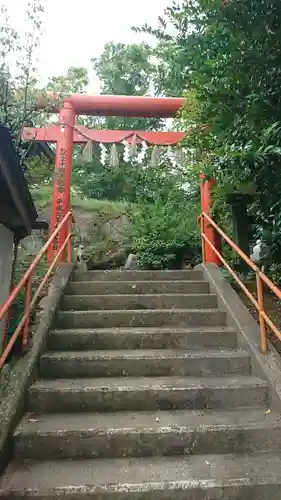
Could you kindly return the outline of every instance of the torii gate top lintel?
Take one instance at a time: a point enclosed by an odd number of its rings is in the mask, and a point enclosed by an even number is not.
[[[63,102],[63,107],[72,109],[76,115],[83,114],[89,115],[110,116],[145,117],[167,118],[175,116],[176,114],[184,104],[185,100],[183,98],[171,97],[128,96],[104,95],[97,95],[93,96],[84,94],[74,94],[65,98]],[[39,102],[38,107],[43,109],[47,106],[46,98],[43,97]],[[46,96],[50,99],[57,100],[58,96],[53,93]]]

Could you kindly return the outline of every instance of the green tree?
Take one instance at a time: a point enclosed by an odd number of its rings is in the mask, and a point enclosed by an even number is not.
[[[95,71],[101,83],[101,93],[105,94],[124,95],[131,95],[136,96],[153,94],[153,76],[155,72],[155,67],[152,56],[152,48],[146,43],[126,45],[121,43],[110,42],[105,45],[104,50],[99,58],[92,59]],[[112,118],[110,117],[105,120],[106,128],[113,129],[127,129],[152,130],[161,128],[161,120],[157,119],[130,118],[126,117],[122,118]]]
[[[142,267],[151,269],[174,268],[181,268],[184,263],[195,265],[200,259],[200,239],[196,222],[198,214],[198,204],[195,199],[190,198],[190,194],[177,189],[174,186],[167,195],[165,202],[157,190],[154,194],[154,203],[142,203],[132,207],[130,219],[131,219],[131,225],[128,229],[128,235],[130,243],[130,250],[137,254],[138,262]]]
[[[171,7],[167,7],[164,11],[164,14],[158,17],[158,26],[152,27],[147,24],[140,27],[132,27],[134,32],[148,34],[154,36],[157,40],[157,45],[153,49],[153,56],[157,62],[153,76],[153,84],[157,95],[172,96],[182,96],[187,87],[187,76],[190,70],[189,59],[189,46],[193,43],[192,38],[194,37],[190,33],[191,26],[189,13],[187,12],[188,6],[194,4],[195,8],[196,3],[185,0],[180,4],[174,1]]]
[[[158,40],[156,51],[159,61],[157,77],[159,92],[187,94],[187,103],[183,115],[186,126],[190,131],[187,138],[187,143],[200,169],[218,180],[217,203],[225,204],[228,194],[236,192],[253,194],[253,202],[250,208],[259,233],[269,236],[275,260],[280,262],[280,249],[281,211],[279,202],[281,186],[281,151],[279,110],[281,102],[281,58],[280,35],[281,8],[279,0],[224,0],[196,1],[186,0],[180,3],[175,2],[165,12],[156,29],[144,25],[140,30],[154,34]]]
[[[89,84],[89,77],[87,68],[81,67],[77,67],[71,66],[67,71],[66,75],[60,75],[51,77],[48,82],[47,86],[47,90],[52,90],[63,96],[69,95],[75,93],[87,93],[87,87]]]
[[[39,46],[44,10],[41,0],[29,0],[26,13],[26,30],[22,38],[12,26],[8,10],[3,5],[0,9],[0,52],[1,56],[0,71],[0,116],[1,122],[7,124],[19,142],[19,134],[23,123],[35,121],[40,115],[36,109],[36,104],[39,92],[37,86],[36,63],[36,52]]]
[[[186,168],[174,170],[170,164],[163,157],[158,167],[154,168],[146,162],[141,165],[135,161],[127,164],[121,161],[119,167],[114,167],[107,165],[103,166],[97,159],[90,163],[82,164],[77,160],[74,166],[73,173],[73,183],[82,196],[87,198],[102,199],[107,199],[113,201],[124,201],[132,203],[154,203],[156,196],[165,202],[170,191],[175,189],[181,192],[183,186],[189,183],[192,190],[196,183],[191,182],[190,172]]]
[[[38,155],[25,159],[25,177],[28,183],[30,189],[34,189],[41,188],[45,186],[51,186],[52,182],[53,166],[48,158],[42,154]]]
[[[52,91],[58,94],[58,98],[61,102],[65,96],[77,93],[82,94],[87,93],[87,88],[89,84],[89,78],[88,69],[84,67],[79,67],[71,66],[67,71],[66,75],[57,75],[50,78],[47,84],[46,91]],[[100,128],[102,120],[98,117],[84,116],[78,116],[77,120],[79,124],[87,126],[96,128]]]
[[[120,43],[109,42],[105,46],[100,58],[92,60],[94,64],[94,68],[101,82],[101,92],[107,94],[130,95],[145,95],[151,91],[151,76],[155,69],[150,59],[152,54],[152,48],[146,43],[127,45]]]

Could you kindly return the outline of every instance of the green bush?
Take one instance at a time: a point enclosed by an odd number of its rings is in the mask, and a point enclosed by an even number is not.
[[[200,240],[197,225],[198,205],[194,200],[191,208],[185,198],[180,196],[179,193],[171,192],[166,201],[159,197],[156,199],[154,204],[143,204],[139,205],[132,210],[130,215],[131,225],[129,229],[130,250],[137,255],[139,265],[144,268],[152,269],[175,268],[181,268],[183,263],[194,265],[200,260],[201,255]]]

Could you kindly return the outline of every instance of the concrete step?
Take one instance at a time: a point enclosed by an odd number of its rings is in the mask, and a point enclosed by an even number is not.
[[[65,295],[61,302],[60,310],[83,310],[122,310],[163,309],[171,309],[175,308],[180,309],[192,309],[217,308],[217,297],[213,294],[160,294],[124,295],[112,295],[79,295],[73,296]]]
[[[169,326],[171,325],[179,327],[186,326],[199,326],[226,325],[226,313],[218,310],[208,309],[152,309],[148,310],[131,310],[119,311],[115,310],[99,311],[64,311],[59,313],[56,326],[63,329],[68,328],[91,328],[132,327],[148,327]]]
[[[177,377],[108,378],[88,379],[60,379],[39,381],[30,388],[28,395],[28,411],[37,413],[52,412],[61,413],[74,412],[138,410],[201,409],[230,409],[242,407],[253,407],[267,404],[268,394],[267,384],[263,381],[252,376],[240,376],[238,377],[209,377],[205,378]]]
[[[161,294],[168,293],[178,293],[182,294],[195,293],[209,293],[209,283],[205,281],[195,281],[191,280],[183,281],[160,281],[123,281],[76,281],[69,282],[66,291],[67,294],[80,295],[88,295],[127,294],[153,294],[157,293]]]
[[[15,456],[19,458],[39,460],[69,458],[108,458],[119,457],[191,455],[205,453],[253,453],[259,451],[281,451],[281,424],[280,415],[272,411],[268,414],[265,409],[251,409],[231,411],[183,411],[133,412],[69,414],[35,415],[27,415],[15,432]]]
[[[58,500],[64,499],[69,500],[143,500],[274,500],[280,500],[281,476],[281,453],[257,453],[240,455],[232,454],[198,455],[183,457],[164,457],[105,459],[89,459],[15,462],[10,465],[0,484],[0,498],[19,500],[23,499]]]
[[[224,326],[206,327],[182,328],[135,328],[99,329],[53,330],[48,334],[48,350],[87,350],[98,349],[102,350],[109,349],[157,349],[172,348],[199,349],[215,348],[220,349],[233,349],[237,348],[237,334],[234,329]]]
[[[77,271],[73,273],[73,281],[147,281],[161,281],[198,280],[204,279],[201,271],[195,270],[190,270],[186,271],[182,270],[177,270],[149,271],[143,270],[135,271],[137,270],[127,271],[121,270],[119,271],[112,270],[108,271],[93,271],[81,272]]]
[[[211,350],[205,351],[165,350],[155,350],[77,351],[47,352],[40,359],[40,375],[44,378],[104,377],[151,376],[214,376],[240,374],[249,374],[251,370],[250,359],[248,353],[241,351],[227,351]]]

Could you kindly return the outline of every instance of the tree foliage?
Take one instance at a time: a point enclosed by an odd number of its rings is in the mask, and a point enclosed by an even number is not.
[[[74,93],[86,93],[89,82],[89,77],[87,68],[81,67],[77,67],[71,66],[67,71],[66,75],[59,75],[51,77],[48,82],[47,86],[47,90],[50,90],[56,92],[60,95],[65,96],[70,95]]]
[[[184,168],[173,169],[169,163],[163,157],[160,163],[157,167],[150,166],[150,160],[146,160],[142,165],[134,161],[127,163],[121,161],[119,167],[113,167],[109,165],[103,165],[96,159],[92,162],[87,163],[86,165],[76,161],[73,172],[73,182],[80,194],[86,198],[104,199],[108,199],[112,201],[118,201],[122,200],[133,203],[141,202],[146,203],[153,203],[158,195],[165,202],[170,191],[174,189],[181,191],[182,187],[187,184],[190,180],[189,172]]]
[[[145,268],[157,269],[170,268],[181,268],[183,263],[187,263],[193,265],[200,261],[200,240],[196,221],[198,212],[198,206],[195,199],[190,203],[187,193],[185,194],[173,188],[164,201],[159,192],[155,192],[153,204],[142,203],[133,207],[130,218],[131,222],[128,233],[130,244],[129,246],[131,251],[137,254],[139,265]]]
[[[235,192],[252,194],[254,200],[248,209],[254,220],[257,234],[270,241],[275,260],[280,262],[281,238],[281,210],[279,201],[281,188],[281,142],[280,138],[281,70],[281,48],[280,43],[281,27],[281,9],[279,0],[186,0],[174,3],[166,9],[156,28],[144,26],[136,30],[155,35],[158,41],[155,53],[159,59],[158,71],[155,77],[157,91],[161,94],[186,96],[186,105],[182,114],[183,124],[189,131],[187,141],[195,166],[217,180],[216,206],[225,208],[228,195]]]
[[[109,42],[105,46],[103,52],[99,58],[92,59],[95,71],[100,81],[101,89],[101,93],[106,94],[139,96],[153,94],[153,86],[154,74],[156,69],[152,57],[152,48],[146,43],[126,45],[122,43]],[[123,118],[109,117],[105,121],[105,128],[114,129],[127,129],[152,130],[161,128],[161,120],[153,118],[150,119],[121,117]]]
[[[97,59],[93,59],[94,68],[101,82],[101,91],[105,94],[130,95],[146,95],[151,89],[151,75],[155,69],[150,60],[152,53],[151,47],[146,43],[126,45],[121,43],[110,42],[105,45],[102,55]]]
[[[35,62],[36,58],[36,52],[39,45],[41,32],[43,14],[44,12],[42,0],[29,0],[26,13],[26,29],[24,35],[20,36],[18,32],[14,29],[7,9],[2,5],[0,8],[0,52],[1,56],[0,69],[0,122],[9,126],[13,134],[18,138],[21,127],[23,123],[32,121],[39,116],[35,106],[38,96],[36,68]]]
[[[188,263],[194,265],[200,260],[200,241],[197,222],[199,211],[198,182],[191,182],[190,170],[186,169],[174,169],[164,161],[157,168],[147,167],[134,183],[138,188],[130,213],[131,226],[128,231],[131,251],[137,254],[139,264],[145,268],[159,269],[166,268],[181,268],[183,263]]]
[[[25,177],[30,188],[32,189],[39,188],[43,188],[46,186],[51,186],[52,182],[53,172],[53,166],[50,162],[49,158],[47,158],[42,154],[38,154],[38,155],[25,159]]]

